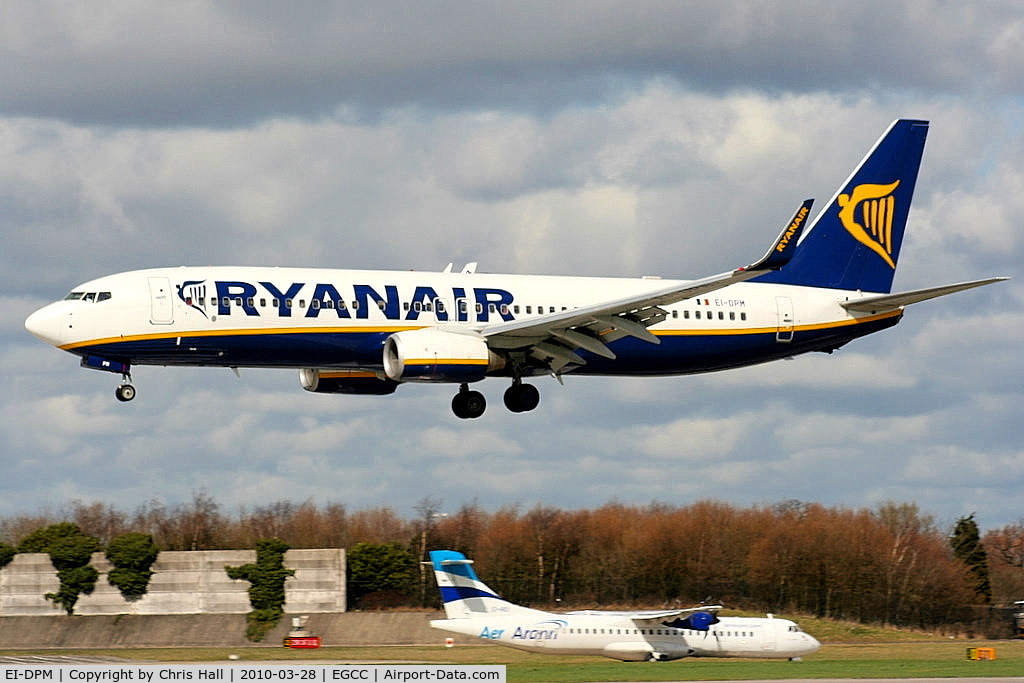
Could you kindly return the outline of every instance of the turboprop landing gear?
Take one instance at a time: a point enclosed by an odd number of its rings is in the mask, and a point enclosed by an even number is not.
[[[517,378],[512,385],[505,392],[503,397],[505,405],[509,411],[517,413],[531,411],[538,406],[540,399],[539,391],[532,385],[528,384],[524,384]]]
[[[480,417],[484,412],[486,408],[486,401],[484,397],[480,392],[469,389],[467,384],[461,384],[459,393],[452,399],[452,409],[455,415],[462,419],[470,419]]]

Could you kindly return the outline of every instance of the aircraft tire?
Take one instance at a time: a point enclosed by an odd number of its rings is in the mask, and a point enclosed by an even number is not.
[[[118,400],[122,402],[127,402],[132,400],[135,398],[136,392],[135,388],[129,384],[119,385],[115,391],[115,395]]]
[[[527,384],[514,384],[505,391],[503,398],[506,407],[512,412],[518,413],[531,411],[539,405],[540,397],[539,391],[533,385]]]
[[[480,417],[484,412],[486,408],[486,399],[479,391],[462,390],[452,399],[452,409],[455,415],[462,419],[472,419]]]

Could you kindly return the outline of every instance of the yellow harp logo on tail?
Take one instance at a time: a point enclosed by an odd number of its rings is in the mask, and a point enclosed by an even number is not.
[[[888,185],[874,184],[862,184],[854,188],[851,194],[841,194],[838,198],[838,203],[841,208],[838,214],[840,220],[848,232],[859,242],[870,248],[883,258],[890,267],[895,269],[895,264],[892,258],[892,228],[895,205],[895,199],[892,194],[901,182],[897,180]]]

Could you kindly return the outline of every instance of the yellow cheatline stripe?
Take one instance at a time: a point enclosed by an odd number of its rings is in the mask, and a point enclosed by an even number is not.
[[[340,379],[363,378],[372,378],[377,379],[377,376],[375,372],[367,371],[360,371],[352,370],[350,371],[342,371],[320,372],[318,376],[322,379]]]
[[[334,327],[306,327],[262,329],[198,330],[120,336],[81,341],[62,345],[58,348],[69,351],[81,347],[106,344],[165,339],[209,337],[304,334],[391,333],[422,329],[426,326],[412,326]],[[717,336],[776,333],[779,326],[754,328],[702,328],[659,330],[651,330],[656,336]],[[808,331],[851,326],[902,315],[902,308],[894,311],[869,316],[829,322],[792,326],[793,331]],[[437,361],[425,361],[421,364],[432,364]]]
[[[810,331],[846,327],[885,319],[902,315],[902,309],[869,316],[844,320],[802,325],[794,325],[790,327],[733,328],[705,329],[695,328],[683,330],[651,330],[656,336],[718,336],[756,334],[773,334],[779,331]]]
[[[488,365],[488,360],[470,359],[434,359],[405,359],[405,366],[420,365],[430,366],[441,365]]]
[[[255,328],[221,330],[196,330],[172,332],[164,332],[136,335],[127,335],[74,342],[58,347],[64,350],[70,350],[84,346],[165,339],[212,337],[325,333],[343,334],[350,333],[390,333],[421,329],[423,325],[411,326],[335,327]]]

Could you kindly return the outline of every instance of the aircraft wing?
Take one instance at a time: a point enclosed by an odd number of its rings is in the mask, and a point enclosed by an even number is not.
[[[548,365],[553,372],[558,372],[570,364],[583,365],[586,361],[576,352],[581,349],[613,360],[616,356],[606,344],[629,335],[656,345],[661,340],[646,328],[665,320],[667,313],[661,306],[703,295],[781,268],[792,259],[801,232],[807,220],[813,200],[807,199],[764,256],[752,265],[698,280],[672,284],[664,288],[651,290],[640,295],[613,300],[575,309],[527,319],[484,325],[478,329],[492,348],[513,350],[520,349],[536,360]]]
[[[636,611],[626,612],[591,610],[568,612],[569,615],[619,617],[626,621],[631,621],[638,627],[658,627],[666,625],[697,630],[705,630],[710,625],[717,622],[715,615],[724,606],[720,605],[708,605],[697,607],[656,611]]]
[[[840,305],[849,310],[870,312],[897,308],[922,301],[1010,279],[1006,277],[995,277],[986,279],[891,294],[872,296],[840,302]]]

